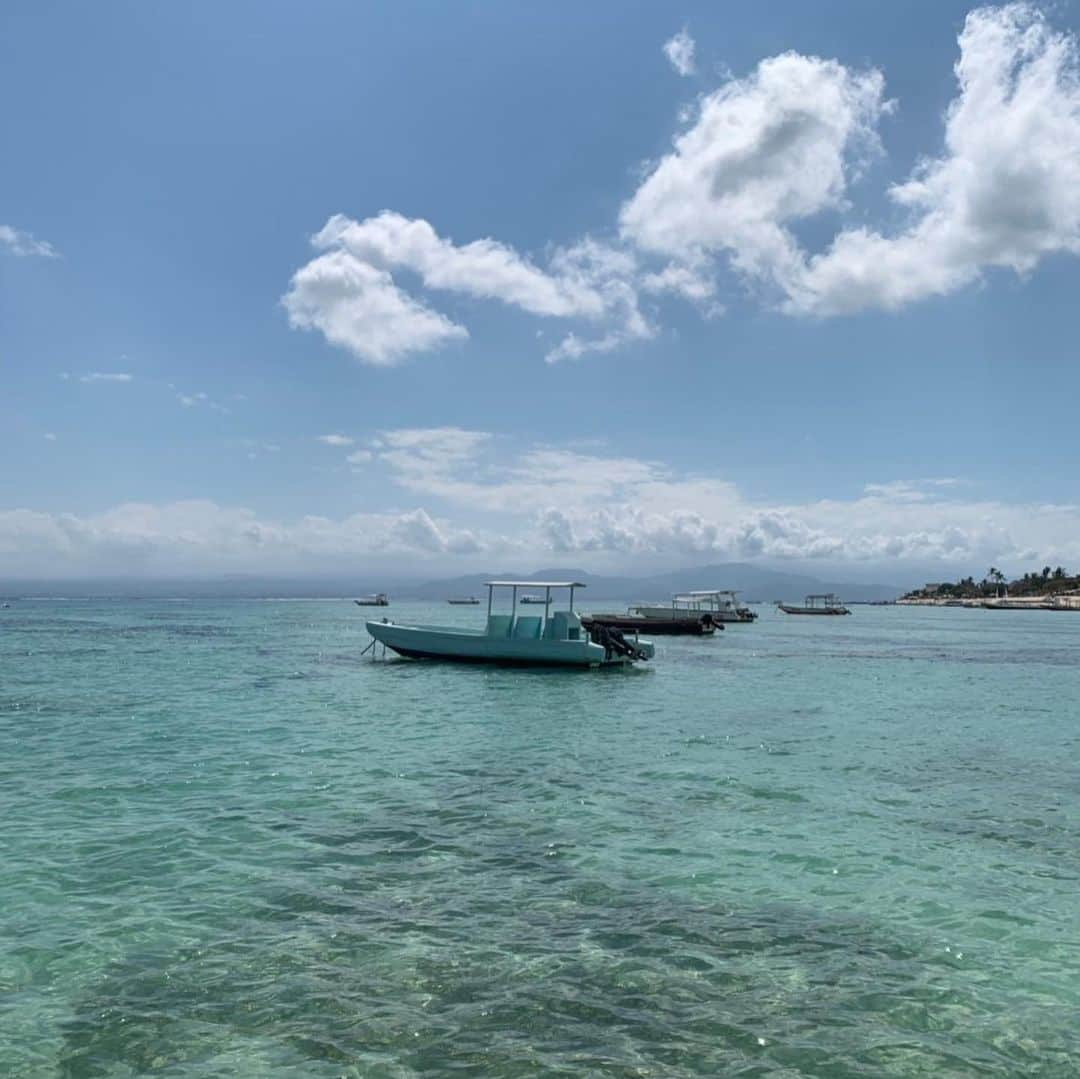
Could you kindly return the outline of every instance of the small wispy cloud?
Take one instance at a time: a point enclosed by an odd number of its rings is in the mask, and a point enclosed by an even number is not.
[[[118,372],[91,372],[79,377],[79,381],[83,383],[96,383],[100,382],[111,383],[129,383],[133,381],[133,377],[130,373]],[[66,379],[67,374],[60,376]]]
[[[695,71],[695,42],[684,27],[663,45],[663,52],[675,70],[680,76],[685,77],[692,75]]]
[[[348,463],[352,466],[354,471],[358,470],[358,466],[369,464],[374,458],[373,452],[369,450],[361,449],[348,455],[346,459]]]
[[[58,257],[58,253],[52,245],[45,241],[38,240],[29,233],[7,225],[0,225],[0,248],[6,249],[9,253],[22,257],[35,257],[54,258]]]
[[[207,393],[200,391],[188,394],[181,392],[176,392],[176,399],[184,408],[193,408],[199,406],[204,406],[212,410],[226,415],[231,414],[231,409],[213,400]],[[171,383],[168,388],[176,390]]]
[[[268,442],[261,442],[257,440],[247,439],[241,439],[236,445],[245,450],[248,459],[254,460],[263,455],[272,454],[280,452],[281,448],[279,444]]]
[[[322,435],[316,437],[316,441],[320,442],[329,446],[340,447],[349,446],[353,444],[355,440],[351,437],[345,435],[334,433]]]
[[[55,442],[57,439],[57,434],[50,432],[46,432],[43,437],[46,441]]]
[[[944,492],[962,485],[963,481],[957,477],[926,477],[918,479],[898,480],[880,483],[867,483],[862,490],[866,497],[897,501],[918,502],[944,497]]]

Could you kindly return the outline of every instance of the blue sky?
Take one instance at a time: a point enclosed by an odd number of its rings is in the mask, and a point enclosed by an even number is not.
[[[1076,3],[973,9],[970,4],[775,3],[734,10],[716,5],[320,4],[11,4],[0,13],[0,381],[5,407],[0,439],[0,574],[330,571],[407,565],[423,572],[561,564],[634,571],[736,558],[902,581],[937,571],[1080,561],[1073,312],[1080,272],[1080,100],[1075,81]]]

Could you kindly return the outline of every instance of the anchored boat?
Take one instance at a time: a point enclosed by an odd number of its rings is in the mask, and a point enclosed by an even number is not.
[[[587,629],[573,609],[574,590],[586,586],[574,581],[488,581],[488,611],[486,625],[481,629],[427,625],[403,625],[387,620],[366,622],[366,628],[372,637],[400,655],[407,657],[496,664],[593,667],[630,665],[654,657],[654,645],[649,641],[626,636],[616,629],[600,626]],[[517,615],[518,591],[521,587],[544,588],[544,615]],[[511,589],[510,614],[492,613],[495,589]],[[552,610],[552,589],[569,589],[569,598],[566,609]]]
[[[850,615],[850,610],[844,606],[835,594],[812,594],[806,596],[805,605],[801,607],[778,603],[779,609],[788,614],[803,615]]]
[[[453,605],[479,605],[480,601],[477,597],[470,596],[468,597],[461,597],[451,598],[447,600],[448,604]]]
[[[353,601],[359,606],[374,606],[381,607],[389,605],[388,596],[384,593],[376,593],[371,595],[360,597]]]
[[[732,590],[703,590],[683,593],[673,596],[669,605],[647,604],[637,604],[630,610],[647,618],[668,620],[672,619],[701,618],[707,615],[713,624],[745,622],[753,622],[757,617],[757,613],[737,601],[737,592]]]
[[[647,632],[653,635],[686,635],[711,636],[718,630],[724,630],[723,624],[714,623],[707,612],[701,614],[679,613],[672,617],[654,617],[631,612],[626,614],[608,613],[595,613],[583,616],[582,622],[585,627],[604,626],[624,632]]]

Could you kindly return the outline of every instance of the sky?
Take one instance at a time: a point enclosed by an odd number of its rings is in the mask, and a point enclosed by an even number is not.
[[[7,0],[0,20],[0,577],[348,573],[416,576],[560,566],[633,574],[730,560],[897,583],[1080,563],[1080,446],[1075,309],[1080,273],[1080,3],[979,7],[944,0],[890,6],[843,0],[740,5],[456,3],[66,3]]]

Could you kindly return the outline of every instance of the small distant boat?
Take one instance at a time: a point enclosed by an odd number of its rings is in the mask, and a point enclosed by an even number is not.
[[[480,601],[477,597],[470,596],[468,597],[460,597],[450,598],[446,601],[451,605],[479,605]]]
[[[806,596],[804,606],[796,606],[779,603],[779,609],[788,614],[801,615],[850,615],[850,610],[844,606],[835,594],[812,594]]]
[[[580,582],[488,581],[488,612],[486,625],[481,629],[426,625],[400,625],[388,620],[366,622],[366,628],[374,639],[402,656],[418,659],[437,659],[461,662],[512,665],[596,667],[625,666],[652,658],[655,651],[652,641],[624,636],[619,630],[601,626],[587,629],[573,609],[573,590],[584,587]],[[544,614],[535,616],[516,613],[519,587],[545,588]],[[511,611],[508,615],[491,613],[495,588],[512,588]],[[551,611],[551,589],[570,589],[567,609]]]
[[[645,617],[659,619],[700,618],[707,613],[713,624],[730,623],[751,623],[758,617],[757,613],[737,601],[737,592],[732,590],[703,590],[678,594],[672,597],[671,603],[666,605],[652,604],[637,604],[630,610]]]
[[[387,594],[381,592],[355,599],[354,602],[359,606],[366,606],[384,607],[389,605],[389,600]]]
[[[526,594],[520,597],[519,602],[521,604],[527,604],[542,605],[546,603],[545,598],[541,596],[533,594]]]

